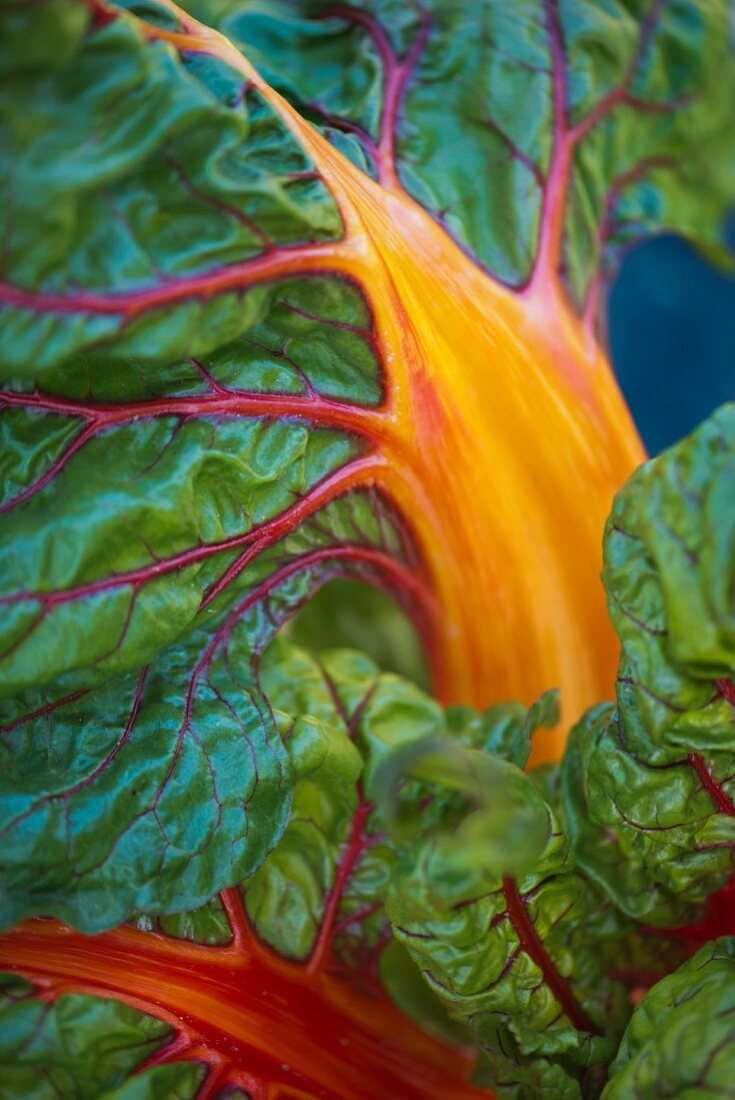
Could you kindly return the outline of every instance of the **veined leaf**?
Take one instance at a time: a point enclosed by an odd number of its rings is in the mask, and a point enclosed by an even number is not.
[[[521,705],[498,706],[481,715],[468,708],[449,708],[446,712],[413,685],[392,674],[381,674],[372,660],[348,651],[325,653],[315,658],[282,642],[270,647],[261,669],[262,682],[282,735],[294,776],[294,802],[288,826],[276,849],[242,887],[246,910],[259,936],[285,956],[307,959],[313,968],[328,950],[353,967],[366,960],[388,929],[383,905],[392,868],[404,845],[386,817],[383,795],[386,769],[401,768],[405,752],[418,751],[432,738],[480,756],[490,743],[501,760],[514,752],[522,736],[527,740],[521,755],[528,756],[527,716]],[[416,783],[410,794],[414,805],[420,800],[424,830],[446,813],[446,806],[435,789]]]
[[[725,883],[735,869],[735,759],[732,742],[735,659],[731,619],[733,544],[730,502],[735,481],[733,462],[733,408],[726,405],[688,438],[640,469],[618,495],[607,529],[605,578],[612,619],[624,645],[617,689],[617,709],[591,710],[572,735],[563,766],[566,815],[578,860],[630,916],[657,924],[671,924],[692,918],[703,901]]]
[[[617,1056],[611,1067],[611,1079],[602,1094],[603,1100],[622,1100],[633,1095],[644,1100],[661,1100],[665,1097],[680,1096],[698,1100],[705,1097],[726,1096],[732,1087],[735,1033],[734,973],[735,943],[732,937],[724,937],[707,945],[675,972],[658,983],[641,1002],[628,1025]]]
[[[332,142],[383,183],[396,178],[476,260],[512,287],[528,283],[539,265],[555,262],[549,251],[556,235],[558,268],[575,301],[596,309],[599,272],[607,278],[623,248],[642,233],[674,229],[724,256],[717,223],[731,198],[732,129],[727,100],[716,85],[720,79],[734,80],[725,2],[694,0],[677,4],[650,2],[592,4],[573,0],[523,0],[512,5],[461,0],[452,4],[371,0],[358,6],[333,4],[328,0],[272,1],[251,7],[210,0],[192,0],[191,11],[224,30],[280,92]],[[693,142],[704,151],[695,166],[680,155]],[[571,193],[567,208],[552,212],[565,185]],[[701,171],[708,173],[703,196]]]
[[[623,988],[608,976],[609,962],[595,937],[595,911],[600,899],[576,871],[568,843],[552,811],[528,778],[518,775],[535,796],[536,812],[545,824],[546,844],[532,866],[499,875],[478,861],[472,866],[456,860],[441,834],[416,843],[399,864],[392,878],[388,909],[396,938],[403,943],[452,1017],[468,1025],[490,1063],[493,1086],[504,1096],[531,1096],[522,1089],[555,1087],[561,1096],[582,1097],[584,1079],[595,1080],[611,1051],[609,1044],[626,1019]]]
[[[435,679],[444,699],[487,705],[487,689],[528,702],[556,682],[571,717],[602,694],[612,675],[612,639],[600,627],[599,532],[612,490],[641,453],[599,351],[569,310],[558,277],[593,317],[598,255],[643,173],[686,164],[686,148],[721,141],[729,75],[713,85],[703,59],[725,49],[723,4],[690,2],[686,11],[546,3],[458,5],[336,7],[319,3],[200,6],[196,10],[231,33],[235,47],[166,1],[87,9],[87,22],[64,0],[44,0],[37,17],[8,13],[7,147],[3,352],[5,451],[3,592],[0,671],[7,692],[69,675],[71,691],[138,667],[198,627],[211,603],[233,606],[239,570],[299,524],[364,489],[378,527],[355,547],[344,529],[334,541],[373,579],[401,592],[430,641]],[[643,232],[681,223],[691,184],[674,171],[639,224]],[[571,569],[562,532],[574,530],[577,565]],[[494,606],[492,637],[475,608]],[[577,658],[584,637],[596,639],[582,669]],[[697,193],[717,197],[718,185],[697,179]],[[579,523],[580,477],[588,504]]]
[[[174,655],[188,654],[200,634],[166,651],[148,671],[129,734],[117,751],[71,790],[37,799],[30,813],[42,820],[35,833],[43,839],[9,870],[20,883],[8,896],[21,912],[59,915],[86,931],[110,927],[137,908],[128,927],[86,937],[51,921],[29,922],[0,940],[0,958],[29,975],[40,975],[46,989],[85,994],[91,990],[147,1008],[158,1020],[178,1020],[176,1042],[155,1056],[155,1074],[181,1057],[205,1064],[207,1089],[234,1084],[252,1095],[257,1083],[307,1084],[315,1095],[329,1085],[328,1097],[360,1098],[375,1078],[374,1050],[385,1062],[379,1076],[391,1096],[400,1087],[409,1098],[440,1097],[450,1088],[469,1100],[479,1095],[464,1083],[472,1065],[467,1057],[429,1039],[396,1012],[382,987],[383,953],[391,937],[384,905],[391,873],[407,846],[392,835],[376,801],[385,762],[411,745],[442,738],[477,754],[484,743],[515,753],[537,717],[509,704],[481,715],[468,708],[445,710],[417,688],[360,655],[343,650],[312,657],[280,640],[259,660],[259,650],[294,602],[304,598],[303,576],[247,613],[225,615],[204,664],[193,675],[202,682],[191,702],[190,724],[180,735],[208,760],[207,782],[219,787],[220,818],[206,818],[207,799],[196,783],[197,760],[179,783],[174,770],[149,816],[165,828],[166,844],[138,832],[146,823],[126,820],[121,808],[140,806],[140,799],[113,799],[107,773],[148,726],[160,730],[178,713]],[[283,1002],[299,1021],[318,1007],[326,1035],[316,1026],[308,1043],[298,1042],[284,1068],[282,1051],[264,1060],[262,1028],[268,1028],[270,1052],[279,1032]],[[100,717],[85,724],[84,751],[56,768],[38,752],[34,774],[39,782],[87,765],[105,726]],[[459,1041],[440,1001],[415,989],[411,1004],[446,1040]],[[359,1048],[359,1075],[352,1060],[332,1059],[326,1078],[313,1069],[318,1050],[343,1039]],[[109,685],[66,702],[70,731],[78,727],[76,707],[109,704]],[[423,787],[425,821],[439,821],[451,803]],[[427,1063],[409,1084],[402,1075],[406,1041]],[[148,770],[130,779],[155,791],[162,785],[151,749]],[[243,790],[248,773],[241,757],[249,758],[251,793]],[[193,857],[195,828],[206,831]],[[145,1072],[124,1087],[144,1088]],[[345,998],[348,977],[355,983],[354,997]],[[23,853],[22,841],[12,838],[12,853]],[[421,980],[405,958],[401,967]],[[104,846],[120,833],[110,852]]]
[[[144,669],[98,687],[59,695],[40,689],[14,699],[3,724],[3,842],[8,853],[4,869],[4,922],[12,923],[27,915],[52,913],[90,932],[121,923],[134,907],[160,913],[195,908],[257,866],[280,837],[289,815],[292,785],[290,766],[257,677],[256,658],[291,602],[304,596],[304,573],[296,582],[266,592],[262,599],[234,609],[212,634],[200,631]],[[44,743],[50,715],[54,720],[54,740]]]
[[[158,1019],[144,1014],[118,1001],[74,993],[61,994],[50,1000],[39,998],[31,984],[13,975],[3,974],[0,978],[0,1064],[2,1071],[0,1094],[3,1098],[25,1097],[29,1100],[52,1100],[60,1096],[72,1096],[87,1100],[153,1100],[164,1096],[184,1100],[195,1097],[207,1070],[201,1063],[184,1061],[148,1069],[132,1077],[133,1072],[152,1055],[173,1040],[173,1030]]]
[[[696,916],[703,902],[729,879],[735,869],[735,814],[732,810],[732,778],[735,762],[732,751],[708,752],[706,764],[698,754],[662,749],[653,741],[623,688],[619,700],[620,712],[608,707],[593,709],[572,733],[562,766],[565,816],[578,862],[624,912],[638,920],[659,925],[678,925]]]
[[[703,748],[730,748],[735,691],[728,682],[735,672],[735,615],[732,604],[735,534],[732,499],[735,482],[735,405],[725,405],[689,437],[637,471],[617,497],[606,531],[604,580],[608,594],[610,615],[621,640],[637,702],[656,740],[672,746],[695,744]]]

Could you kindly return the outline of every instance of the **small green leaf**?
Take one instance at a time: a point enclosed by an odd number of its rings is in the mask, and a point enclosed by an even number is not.
[[[572,732],[562,765],[565,818],[577,861],[623,912],[640,921],[662,925],[680,924],[695,917],[702,903],[726,882],[735,868],[735,816],[722,811],[702,781],[702,767],[711,786],[729,800],[734,793],[732,777],[735,772],[735,753],[710,751],[707,761],[680,749],[663,749],[649,736],[637,708],[635,694],[624,684],[619,692],[619,710],[601,706],[590,711]]]
[[[692,435],[638,470],[617,496],[606,531],[604,580],[612,619],[623,645],[615,709],[592,709],[572,734],[562,767],[565,813],[577,860],[623,911],[638,920],[667,925],[692,919],[707,897],[723,885],[735,869],[735,756],[732,750],[733,709],[728,685],[735,670],[735,623],[732,600],[735,535],[729,504],[735,484],[735,406],[723,406]]]
[[[385,760],[376,774],[375,781],[380,812],[394,834],[403,840],[430,835],[440,806],[441,849],[447,873],[460,874],[473,868],[493,874],[520,873],[531,867],[540,856],[546,844],[547,820],[542,797],[513,764],[475,749],[469,749],[446,738],[435,737],[420,740],[404,746]],[[419,808],[428,798],[433,804],[422,814]],[[455,818],[453,831],[446,831],[450,814]]]
[[[618,1054],[610,1068],[610,1080],[602,1094],[602,1100],[662,1100],[672,1097],[700,1100],[730,1097],[735,1076],[735,937],[725,937],[708,944],[675,972],[657,983],[638,1005],[624,1034]]]
[[[191,1100],[207,1073],[202,1063],[182,1062],[160,1066],[135,1074],[137,1067],[173,1039],[173,1033],[165,1023],[112,999],[66,993],[50,1003],[35,997],[33,987],[12,975],[0,975],[0,1097],[4,1100],[55,1100],[61,1096],[84,1100],[156,1100],[165,1096]]]
[[[700,750],[726,748],[731,746],[733,709],[714,681],[735,676],[735,612],[732,595],[735,579],[735,509],[731,508],[735,483],[735,405],[723,406],[689,437],[640,468],[617,495],[606,530],[603,579],[607,591],[610,616],[620,638],[639,708],[652,737],[669,745]]]
[[[589,930],[590,916],[601,903],[575,870],[567,842],[554,815],[530,780],[517,772],[517,784],[525,783],[534,806],[545,821],[546,843],[532,867],[513,876],[490,871],[477,860],[458,865],[450,844],[448,857],[445,837],[439,832],[413,845],[395,867],[387,906],[397,940],[403,943],[452,1017],[469,1026],[487,1057],[514,1097],[510,1081],[536,1080],[535,1060],[546,1057],[557,1066],[552,1074],[559,1083],[569,1077],[576,1081],[611,1054],[598,1033],[613,1034],[623,1026],[627,1010],[622,988],[607,977],[605,957]],[[520,1067],[515,1077],[510,1067],[515,1060]],[[450,843],[454,829],[450,818]],[[580,1095],[571,1087],[570,1096]]]

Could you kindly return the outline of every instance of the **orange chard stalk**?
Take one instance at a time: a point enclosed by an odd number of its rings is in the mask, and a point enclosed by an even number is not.
[[[534,762],[558,758],[567,727],[588,706],[612,693],[618,645],[607,617],[600,578],[603,528],[614,492],[644,457],[643,447],[593,327],[597,305],[594,290],[582,320],[573,311],[558,275],[569,174],[574,148],[599,114],[568,130],[564,122],[564,69],[558,47],[554,55],[555,136],[537,255],[531,278],[521,291],[509,290],[478,267],[401,185],[394,163],[395,122],[405,82],[422,44],[420,35],[411,54],[399,63],[376,23],[359,12],[351,16],[370,25],[385,58],[388,74],[377,155],[378,180],[372,181],[310,126],[221,34],[202,25],[167,1],[186,29],[186,34],[150,29],[151,38],[164,38],[180,49],[212,54],[240,72],[274,108],[309,155],[337,201],[346,232],[338,244],[290,249],[251,266],[252,281],[289,274],[337,272],[361,285],[373,309],[377,341],[389,382],[384,407],[361,415],[360,430],[372,445],[378,462],[368,475],[408,516],[425,564],[430,592],[420,612],[436,691],[442,701],[486,706],[500,699],[517,698],[529,703],[550,686],[561,688],[563,722],[555,735],[537,737]]]

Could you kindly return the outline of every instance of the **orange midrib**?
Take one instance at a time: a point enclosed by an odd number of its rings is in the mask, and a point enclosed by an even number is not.
[[[375,423],[374,441],[388,462],[375,481],[393,497],[415,533],[438,603],[431,656],[436,688],[443,701],[484,705],[514,697],[529,703],[550,686],[561,688],[563,725],[553,738],[537,738],[535,760],[559,755],[567,727],[586,707],[611,695],[618,650],[607,616],[600,579],[602,532],[613,494],[645,455],[605,357],[572,314],[548,262],[527,290],[514,294],[481,271],[390,175],[385,186],[370,180],[313,129],[222,36],[195,23],[167,0],[193,34],[186,39],[227,62],[256,86],[307,150],[338,204],[345,228],[339,256],[339,272],[351,275],[364,289],[372,308],[388,381],[388,415]]]
[[[488,1094],[467,1085],[473,1059],[435,1040],[416,1027],[374,989],[363,995],[350,981],[341,981],[328,973],[311,974],[304,965],[290,962],[265,949],[253,954],[243,949],[206,947],[125,928],[90,938],[51,922],[28,922],[0,939],[0,968],[18,971],[55,994],[78,992],[119,999],[169,1022],[190,1039],[193,1048],[210,1050],[213,1059],[231,1064],[228,1080],[233,1081],[253,1063],[268,1071],[268,1080],[282,1086],[284,1098],[306,1081],[342,1100],[362,1100],[387,1096],[409,1100],[488,1100]]]
[[[468,702],[483,707],[500,699],[519,698],[528,703],[549,687],[561,687],[564,722],[555,738],[537,742],[535,761],[559,755],[567,727],[586,707],[609,696],[613,686],[618,648],[607,614],[600,580],[602,532],[614,493],[645,454],[604,355],[570,313],[557,282],[545,282],[522,296],[508,291],[477,269],[424,210],[401,191],[388,191],[368,179],[299,121],[319,168],[337,194],[348,195],[351,209],[347,220],[361,227],[352,273],[368,289],[392,387],[392,432],[384,432],[379,446],[389,462],[380,479],[414,529],[441,607],[432,655],[436,687],[444,702]]]

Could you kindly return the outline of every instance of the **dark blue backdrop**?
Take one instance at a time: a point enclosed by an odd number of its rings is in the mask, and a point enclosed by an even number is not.
[[[626,257],[610,298],[610,337],[612,357],[616,372],[649,452],[653,454],[687,434],[719,404],[735,397],[735,278],[716,272],[678,238],[659,238],[637,248]]]

